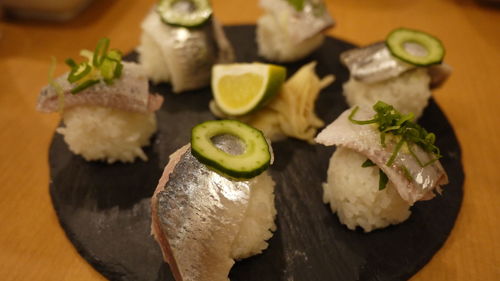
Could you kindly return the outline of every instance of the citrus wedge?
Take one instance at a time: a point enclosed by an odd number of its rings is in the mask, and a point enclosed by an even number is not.
[[[212,90],[215,101],[220,110],[226,114],[232,116],[241,116],[259,109],[275,96],[279,91],[286,77],[286,68],[277,65],[257,63],[239,63],[237,64],[227,64],[214,66],[212,70]]]

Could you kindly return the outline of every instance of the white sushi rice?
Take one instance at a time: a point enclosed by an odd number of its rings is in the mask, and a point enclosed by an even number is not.
[[[258,54],[263,57],[269,60],[279,62],[289,62],[298,60],[303,58],[310,54],[322,44],[325,36],[321,33],[299,43],[293,43],[287,32],[286,27],[282,26],[274,16],[270,14],[267,14],[258,19],[257,24],[257,36],[256,36],[258,47]]]
[[[343,85],[344,92],[347,102],[350,106],[361,105],[370,107],[379,100],[394,106],[394,108],[404,114],[412,112],[417,119],[420,116],[427,105],[431,94],[429,87],[430,77],[427,70],[423,68],[418,68],[407,72],[395,78],[371,84],[360,82],[351,77],[350,80]]]
[[[128,162],[133,162],[137,156],[146,162],[147,157],[141,148],[143,146],[149,145],[151,135],[155,132],[157,127],[156,120],[154,113],[143,114],[96,106],[79,106],[64,111],[63,116],[64,127],[58,128],[57,132],[63,135],[66,142],[73,153],[80,155],[88,161],[99,160],[103,160],[112,163],[117,161]]]
[[[324,203],[330,203],[331,210],[338,215],[340,222],[346,225],[349,229],[353,230],[358,226],[364,229],[365,232],[369,232],[375,229],[385,227],[391,224],[397,224],[406,220],[411,214],[409,204],[402,199],[391,182],[387,184],[386,188],[380,191],[378,190],[379,174],[379,168],[375,166],[362,168],[361,164],[368,158],[358,153],[345,147],[338,147],[331,158],[328,171],[327,182],[323,184],[324,193],[323,198]]]
[[[274,199],[274,189],[275,183],[267,171],[252,180],[249,204],[239,232],[232,245],[232,258],[238,260],[246,258],[260,253],[268,247],[266,240],[270,239],[273,235],[272,231],[276,231],[276,227],[274,220],[277,212],[275,208]]]
[[[169,38],[164,35],[169,33],[164,30],[165,28],[156,12],[150,12],[142,23],[141,26],[143,31],[141,35],[140,44],[138,48],[139,58],[139,62],[143,67],[147,76],[155,83],[164,82],[169,82],[170,78],[169,68],[166,62],[166,57],[162,51],[160,42],[168,42]]]

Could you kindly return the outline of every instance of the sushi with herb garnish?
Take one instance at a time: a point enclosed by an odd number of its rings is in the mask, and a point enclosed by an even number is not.
[[[211,66],[217,63],[225,63],[234,61],[234,52],[222,28],[213,15],[209,0],[184,0],[180,1],[168,0],[162,0],[151,10],[142,23],[142,32],[140,45],[138,49],[140,63],[144,68],[148,77],[155,83],[170,82],[174,93],[207,87],[210,83]]]
[[[152,198],[152,233],[161,248],[164,257],[177,281],[186,280],[198,281],[209,280],[228,280],[228,274],[235,261],[261,253],[268,246],[267,242],[276,228],[274,221],[276,213],[274,202],[274,181],[266,170],[272,162],[273,155],[269,144],[261,132],[236,120],[209,121],[196,125],[192,130],[191,143],[184,146],[172,154]]]
[[[43,112],[60,112],[63,119],[63,126],[57,129],[58,133],[62,134],[71,151],[76,154],[80,155],[88,161],[101,160],[111,163],[118,161],[125,162],[133,162],[137,157],[143,160],[148,160],[141,147],[149,145],[151,136],[157,129],[156,118],[154,112],[160,108],[164,97],[149,93],[148,81],[141,66],[135,63],[121,61],[121,51],[109,48],[109,39],[105,38],[99,41],[94,52],[87,50],[82,50],[80,54],[87,60],[78,63],[72,59],[67,59],[66,63],[71,70],[57,78],[53,79],[53,68],[51,71],[49,84],[42,89],[38,99],[37,110]]]
[[[358,225],[367,232],[393,224],[401,223],[410,216],[410,207],[420,200],[429,200],[442,191],[442,186],[448,184],[448,176],[439,161],[441,154],[435,143],[436,136],[413,122],[413,114],[401,114],[390,105],[380,101],[371,108],[357,106],[345,111],[316,137],[317,142],[328,146],[335,145],[337,148],[330,160],[327,182],[323,186],[324,192],[323,201],[330,204],[332,211],[337,213],[341,223],[354,230]]]
[[[443,62],[445,51],[444,47],[440,40],[433,36],[424,32],[405,28],[400,28],[391,32],[384,42],[380,42],[364,47],[349,50],[341,54],[340,58],[342,63],[347,66],[350,72],[350,79],[343,86],[347,102],[350,106],[359,105],[370,106],[379,100],[390,104],[403,113],[413,113],[417,119],[421,115],[431,96],[431,90],[441,85],[451,73],[451,67]]]
[[[280,62],[290,62],[299,60],[307,56],[322,45],[325,36],[322,32],[334,25],[334,21],[328,12],[327,8],[322,0],[260,0],[261,7],[265,10],[265,14],[257,21],[257,34],[258,54],[263,57],[271,61]]]
[[[312,144],[318,129],[324,126],[324,122],[316,115],[315,108],[316,100],[323,89],[332,83],[335,79],[333,75],[328,75],[322,78],[318,77],[315,71],[316,62],[310,62],[302,67],[286,81],[286,68],[277,65],[258,63],[245,63],[218,65],[213,67],[212,90],[214,97],[209,106],[212,113],[219,118],[232,118],[237,119],[261,130],[272,141],[278,141],[291,137],[307,141]]]

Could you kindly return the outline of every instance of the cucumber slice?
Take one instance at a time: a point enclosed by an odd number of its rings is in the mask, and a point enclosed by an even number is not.
[[[237,179],[249,179],[258,175],[264,171],[269,167],[271,159],[271,153],[267,142],[262,132],[237,120],[214,120],[201,123],[193,127],[191,137],[191,149],[192,153],[200,162],[221,173]],[[244,146],[244,152],[240,154],[234,155],[226,152],[216,147],[212,141],[214,137],[227,134],[236,137],[241,140]]]
[[[171,25],[186,27],[196,27],[201,25],[209,19],[212,13],[212,9],[208,0],[161,0],[157,7],[157,11],[164,22]]]
[[[408,63],[418,66],[427,66],[441,63],[444,57],[445,51],[444,47],[439,39],[421,31],[403,28],[399,28],[391,32],[386,39],[386,44],[392,55]]]

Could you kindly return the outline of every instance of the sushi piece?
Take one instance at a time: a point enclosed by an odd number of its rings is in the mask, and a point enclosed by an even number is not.
[[[38,111],[47,113],[54,112],[61,112],[64,126],[57,129],[58,133],[62,134],[71,151],[76,154],[80,155],[88,161],[101,160],[111,163],[118,161],[127,162],[133,162],[137,157],[143,160],[148,160],[141,147],[149,145],[151,136],[157,129],[156,118],[154,112],[160,108],[164,97],[149,93],[148,81],[141,66],[135,63],[122,62],[120,52],[116,50],[108,51],[109,39],[101,39],[95,52],[85,50],[81,52],[88,60],[78,64],[71,59],[66,60],[67,64],[71,67],[71,71],[55,79],[51,79],[50,83],[41,90],[36,107]]]
[[[329,15],[327,8],[322,0],[301,0],[297,1],[287,0],[261,0],[260,5],[265,10],[265,14],[257,21],[257,34],[258,54],[263,57],[271,61],[280,62],[290,62],[299,60],[307,56],[322,45],[324,38],[323,31],[333,26],[334,22],[333,18]]]
[[[418,201],[432,199],[436,192],[441,193],[441,186],[448,184],[447,174],[438,160],[441,156],[438,148],[434,145],[435,135],[427,131],[412,121],[413,116],[400,114],[391,106],[382,102],[377,102],[372,109],[364,107],[355,107],[345,111],[316,137],[317,142],[328,146],[336,145],[337,149],[330,161],[327,182],[323,185],[324,191],[323,201],[330,204],[332,211],[337,213],[341,222],[351,229],[360,226],[367,232],[406,220],[410,214],[409,208]]]
[[[142,32],[140,45],[138,49],[140,63],[144,68],[148,77],[155,83],[170,82],[174,93],[178,93],[208,86],[210,82],[210,76],[212,65],[219,63],[233,62],[234,58],[234,52],[221,26],[212,15],[209,3],[205,0],[167,1],[163,0],[151,10],[142,23]]]
[[[186,280],[229,280],[228,275],[234,261],[258,254],[268,247],[266,240],[270,238],[276,227],[274,220],[276,213],[274,202],[274,182],[265,169],[272,160],[272,153],[266,140],[259,131],[237,121],[230,120],[210,121],[197,125],[193,130],[192,141],[172,154],[151,200],[152,210],[152,233],[161,248],[164,259],[169,265],[174,277],[177,281]],[[250,157],[255,165],[249,170],[239,170],[240,163],[246,163]],[[237,161],[238,165],[231,164],[224,167],[220,157],[228,163]],[[261,160],[262,164],[255,164]]]
[[[342,63],[347,66],[350,72],[350,78],[343,86],[347,102],[350,106],[359,105],[370,106],[379,100],[390,104],[403,113],[414,113],[417,118],[421,115],[431,96],[431,89],[441,86],[451,73],[451,67],[443,62],[444,54],[444,47],[438,39],[422,32],[408,29],[398,29],[390,33],[386,41],[376,43],[365,47],[349,50],[341,54],[340,58]]]

